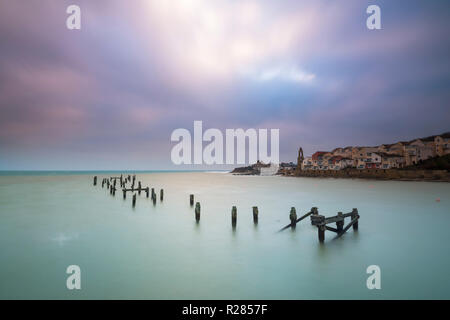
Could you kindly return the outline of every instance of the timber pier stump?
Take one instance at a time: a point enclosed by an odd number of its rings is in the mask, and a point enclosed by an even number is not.
[[[289,217],[291,222],[291,228],[294,229],[296,228],[297,218],[296,210],[295,207],[291,207],[290,213]]]
[[[132,203],[132,207],[134,208],[136,204],[136,193],[133,194]]]
[[[162,202],[164,198],[164,189],[161,189],[160,192],[160,201]]]
[[[97,184],[97,176],[94,176],[93,181],[93,185],[96,186]]]
[[[237,223],[237,210],[236,206],[233,206],[232,209],[231,214],[232,220],[232,224],[233,228],[235,228]]]
[[[200,208],[201,210],[200,204],[198,201],[195,206],[195,217],[197,224],[200,220]]]
[[[194,204],[194,195],[192,194],[190,194],[190,205],[193,206]]]
[[[258,224],[258,208],[257,206],[253,206],[253,218],[254,224]]]

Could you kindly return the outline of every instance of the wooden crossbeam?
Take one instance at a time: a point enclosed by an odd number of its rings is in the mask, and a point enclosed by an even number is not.
[[[314,212],[311,211],[305,214],[301,217],[296,220],[295,223],[296,224],[309,216]],[[291,223],[287,225],[278,231],[279,232],[280,232],[294,225],[292,224],[294,223]]]
[[[355,225],[355,223],[357,223],[359,219],[359,215],[356,215],[347,226],[343,229],[341,233],[338,234],[338,237],[342,236],[349,228]]]

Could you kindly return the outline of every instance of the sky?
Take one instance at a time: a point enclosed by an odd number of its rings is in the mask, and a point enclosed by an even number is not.
[[[104,170],[209,169],[204,166],[175,166],[170,156],[174,143],[170,141],[171,132],[180,127],[193,131],[194,120],[202,120],[204,129],[275,128],[280,130],[280,161],[296,161],[299,146],[309,155],[316,151],[351,145],[375,145],[437,134],[450,131],[450,1],[422,0],[371,1],[357,0],[336,1],[326,0],[227,0],[132,0],[60,0],[1,0],[0,5],[0,170]],[[66,9],[71,3],[81,7],[81,30],[68,30]],[[368,30],[366,9],[371,3],[381,7],[381,30]]]

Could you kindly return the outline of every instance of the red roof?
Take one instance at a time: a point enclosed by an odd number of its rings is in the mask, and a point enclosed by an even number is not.
[[[312,156],[312,160],[318,160],[318,157],[326,153],[327,153],[329,152],[322,151],[319,151],[315,152]]]

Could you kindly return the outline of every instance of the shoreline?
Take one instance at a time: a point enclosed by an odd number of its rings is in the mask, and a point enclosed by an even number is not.
[[[361,179],[379,180],[386,181],[414,181],[437,182],[450,182],[450,173],[445,170],[410,170],[388,169],[365,169],[361,170],[355,169],[345,169],[343,170],[320,170],[302,171],[296,170],[292,172],[282,172],[278,174],[282,176],[297,177],[339,178],[348,179],[356,178]]]

